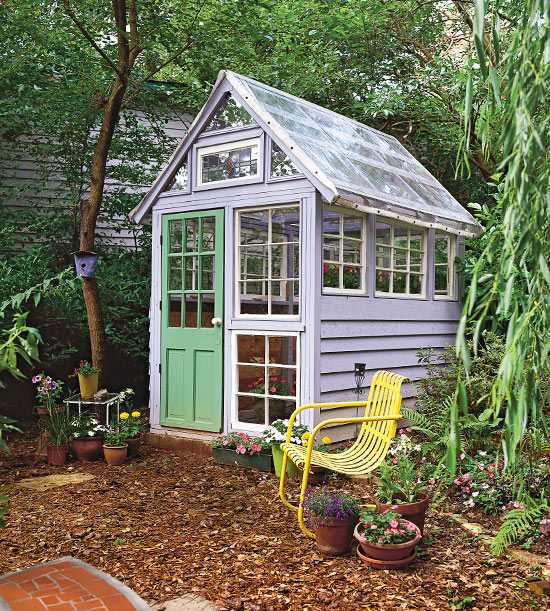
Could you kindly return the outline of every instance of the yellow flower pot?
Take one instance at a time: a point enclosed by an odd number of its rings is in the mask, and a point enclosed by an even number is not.
[[[81,397],[83,400],[87,400],[91,399],[98,389],[98,373],[95,373],[87,375],[83,375],[79,373],[78,376]]]

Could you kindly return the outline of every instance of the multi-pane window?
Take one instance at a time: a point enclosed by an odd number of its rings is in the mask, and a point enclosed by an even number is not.
[[[299,253],[300,231],[300,212],[299,205],[283,206],[249,210],[238,212],[236,233],[238,237],[237,252],[238,269],[237,314],[297,316],[299,312],[299,294],[300,260]]]
[[[436,232],[435,241],[434,272],[435,276],[434,291],[435,298],[454,298],[454,259],[456,255],[456,237],[442,232]]]
[[[198,185],[235,179],[253,177],[259,175],[260,165],[260,143],[259,138],[254,139],[199,148],[197,156],[198,161],[197,178]]]
[[[423,296],[424,292],[425,276],[425,252],[426,234],[424,230],[414,227],[398,225],[377,221],[376,226],[376,292],[381,294],[394,295]]]
[[[330,208],[325,207],[323,211],[323,288],[328,289],[351,291],[359,291],[363,290],[364,266],[364,251],[365,217],[336,211]]]
[[[270,178],[288,177],[300,174],[300,170],[295,166],[291,160],[281,148],[274,142],[271,143],[271,157]]]
[[[236,350],[235,360],[236,364],[235,381],[236,387],[234,420],[240,423],[249,423],[263,426],[268,425],[275,420],[288,418],[296,408],[298,377],[297,365],[298,359],[298,339],[296,335],[288,334],[251,334],[239,332],[235,334]]]

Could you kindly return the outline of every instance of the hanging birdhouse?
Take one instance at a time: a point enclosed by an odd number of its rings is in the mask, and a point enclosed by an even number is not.
[[[78,277],[87,278],[91,278],[95,276],[95,273],[97,261],[97,253],[88,251],[78,251],[72,254],[74,254],[76,273]]]

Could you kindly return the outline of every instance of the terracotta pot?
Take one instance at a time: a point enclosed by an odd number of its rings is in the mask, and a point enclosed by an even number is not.
[[[83,462],[89,462],[101,459],[103,441],[101,437],[85,437],[81,438],[76,438],[71,441],[71,448],[76,458]]]
[[[318,517],[312,518],[312,527],[316,535],[316,541],[319,551],[326,556],[337,556],[344,555],[350,552],[353,537],[354,527],[358,518],[356,516],[346,519],[341,519],[330,517],[322,518]]]
[[[56,445],[52,444],[48,444],[46,449],[47,455],[47,461],[49,465],[57,466],[61,466],[65,464],[68,451],[68,444]]]
[[[142,442],[142,435],[135,436],[137,437],[127,439],[128,449],[128,457],[130,458],[138,456],[140,447]]]
[[[422,535],[424,527],[426,513],[430,503],[430,499],[426,493],[421,493],[417,496],[421,499],[413,503],[381,503],[377,500],[376,503],[379,514],[391,509],[402,516],[407,520],[414,523],[419,528]]]
[[[379,570],[386,569],[384,570],[402,568],[408,565],[416,559],[416,553],[414,550],[411,556],[398,560],[376,560],[365,555],[361,550],[361,546],[357,546],[357,555],[366,565]]]
[[[95,373],[87,375],[83,375],[79,373],[78,376],[81,397],[83,400],[87,400],[91,399],[98,389],[98,373]]]
[[[385,561],[388,560],[392,561],[405,559],[413,555],[416,546],[422,537],[418,526],[407,520],[403,520],[414,527],[416,535],[413,539],[407,542],[395,544],[380,544],[368,541],[364,536],[362,532],[362,524],[357,524],[354,531],[354,536],[360,544],[362,553],[372,559]]]
[[[105,461],[110,465],[120,465],[124,463],[127,458],[128,445],[126,444],[123,446],[110,446],[103,444],[103,450]]]

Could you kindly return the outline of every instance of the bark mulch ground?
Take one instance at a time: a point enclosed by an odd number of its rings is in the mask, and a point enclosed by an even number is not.
[[[548,599],[538,598],[528,590],[527,583],[537,569],[505,558],[495,559],[456,523],[436,514],[427,518],[427,542],[419,551],[416,563],[402,571],[376,571],[363,566],[356,556],[326,560],[317,553],[314,542],[300,535],[294,515],[283,508],[277,497],[277,481],[274,475],[216,465],[212,459],[146,448],[142,457],[121,467],[110,467],[102,463],[73,464],[60,468],[32,464],[32,443],[12,443],[13,455],[0,459],[0,478],[12,500],[6,529],[0,529],[0,574],[67,555],[77,557],[111,574],[150,602],[167,600],[190,592],[203,596],[225,609],[386,609],[543,609]],[[95,479],[42,491],[13,486],[20,479],[69,471],[92,473]],[[369,483],[363,480],[339,480],[338,486],[368,499]]]

